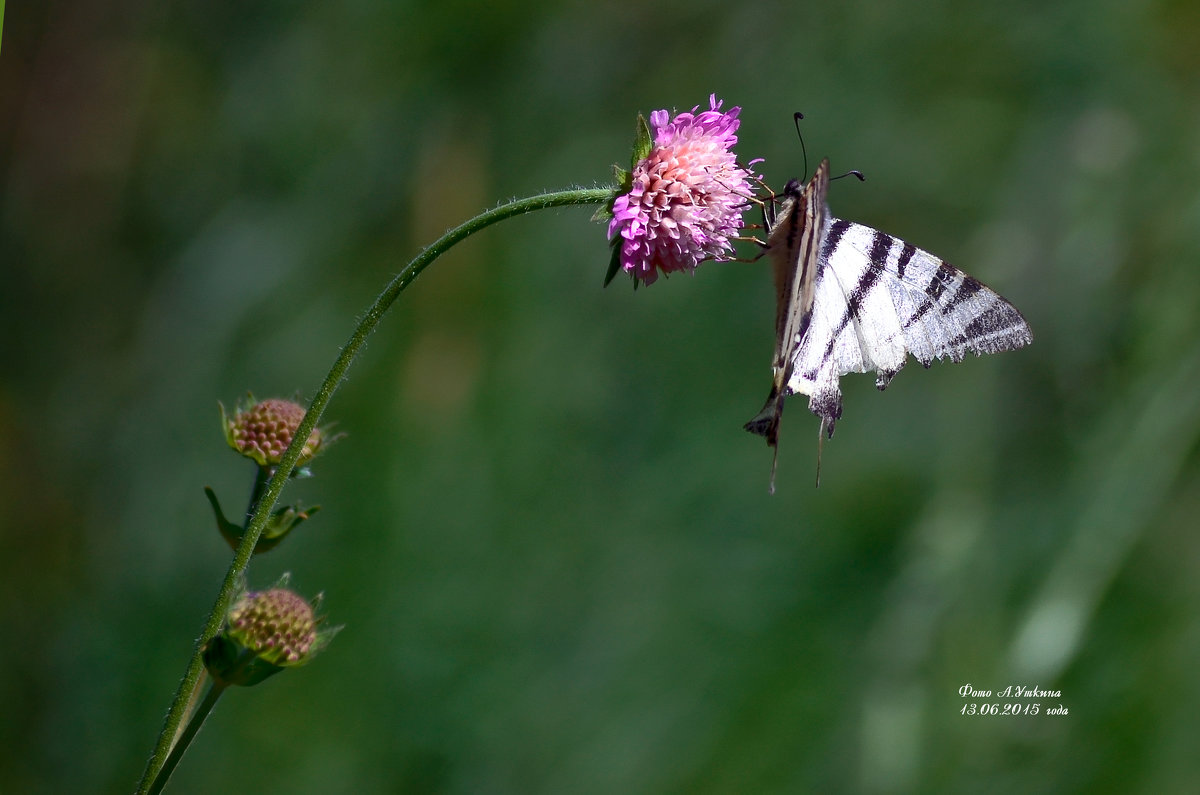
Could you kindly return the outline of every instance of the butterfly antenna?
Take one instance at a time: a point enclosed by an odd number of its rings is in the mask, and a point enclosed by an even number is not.
[[[852,175],[858,178],[859,182],[865,182],[865,177],[861,171],[855,170],[851,170],[830,179],[831,181],[844,178]]]
[[[800,121],[804,118],[802,113],[797,110],[794,114],[794,121],[802,150],[804,165],[803,173],[806,179],[808,176],[807,154],[802,134],[800,130]]]

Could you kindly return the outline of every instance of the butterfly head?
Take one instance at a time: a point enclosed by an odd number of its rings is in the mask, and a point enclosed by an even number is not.
[[[800,196],[803,190],[804,184],[798,179],[793,178],[788,181],[785,186],[781,195],[785,197],[796,198]]]

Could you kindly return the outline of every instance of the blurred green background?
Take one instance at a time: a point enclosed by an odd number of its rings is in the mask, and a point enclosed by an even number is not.
[[[514,218],[467,241],[417,280],[374,336],[326,415],[346,436],[284,494],[326,510],[250,569],[256,587],[286,571],[346,629],[314,665],[225,697],[177,772],[171,791],[487,793],[970,792],[1195,792],[1200,784],[1200,186],[1200,7],[1192,2],[981,3],[195,2],[67,0],[8,7],[0,66],[0,314],[5,340],[0,378],[0,791],[131,792],[231,555],[215,531],[201,488],[212,484],[233,514],[248,496],[253,466],[223,447],[216,406],[245,394],[310,397],[362,309],[405,262],[446,228],[508,197],[608,181],[613,163],[627,163],[636,113],[704,104],[710,92],[743,109],[740,150],[776,189],[803,169],[791,113],[802,109],[810,169],[822,155],[869,178],[833,184],[833,212],[907,238],[965,268],[1017,304],[1036,333],[1028,350],[903,372],[881,396],[868,375],[844,378],[845,412],[813,490],[817,421],[794,399],[783,426],[777,494],[767,496],[770,451],[742,429],[769,389],[774,299],[766,264],[709,265],[634,293],[624,278],[600,290],[609,248],[586,208]],[[997,690],[1016,684],[1060,691],[1067,716],[963,717],[960,686]]]

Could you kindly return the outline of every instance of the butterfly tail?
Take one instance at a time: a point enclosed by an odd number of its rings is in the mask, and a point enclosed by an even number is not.
[[[744,425],[745,430],[764,437],[769,445],[774,451],[771,472],[769,492],[773,494],[775,490],[775,479],[778,457],[778,434],[784,402],[784,394],[774,386],[762,409],[757,415]]]
[[[764,437],[770,447],[777,447],[779,426],[784,402],[784,397],[777,388],[773,387],[763,407],[758,414],[744,425],[744,429],[750,432]]]
[[[823,442],[826,436],[826,419],[822,417],[818,430],[818,441],[815,483],[814,488],[819,488],[820,482],[821,466],[823,446]]]

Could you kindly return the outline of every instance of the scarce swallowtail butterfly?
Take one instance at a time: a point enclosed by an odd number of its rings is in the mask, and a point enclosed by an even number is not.
[[[825,158],[806,186],[793,179],[785,188],[774,213],[767,212],[765,249],[773,265],[776,292],[776,341],[771,392],[761,412],[745,425],[746,430],[764,436],[777,453],[778,431],[785,398],[794,394],[809,395],[809,409],[821,419],[819,437],[832,436],[842,408],[839,378],[846,373],[876,371],[876,386],[882,391],[911,354],[925,367],[943,357],[959,363],[969,351],[978,355],[1020,348],[1032,342],[1031,330],[1018,310],[987,286],[937,257],[902,240],[866,226],[832,217],[828,208],[829,162]],[[773,462],[770,490],[774,490],[775,466]],[[818,485],[821,455],[818,448]]]

